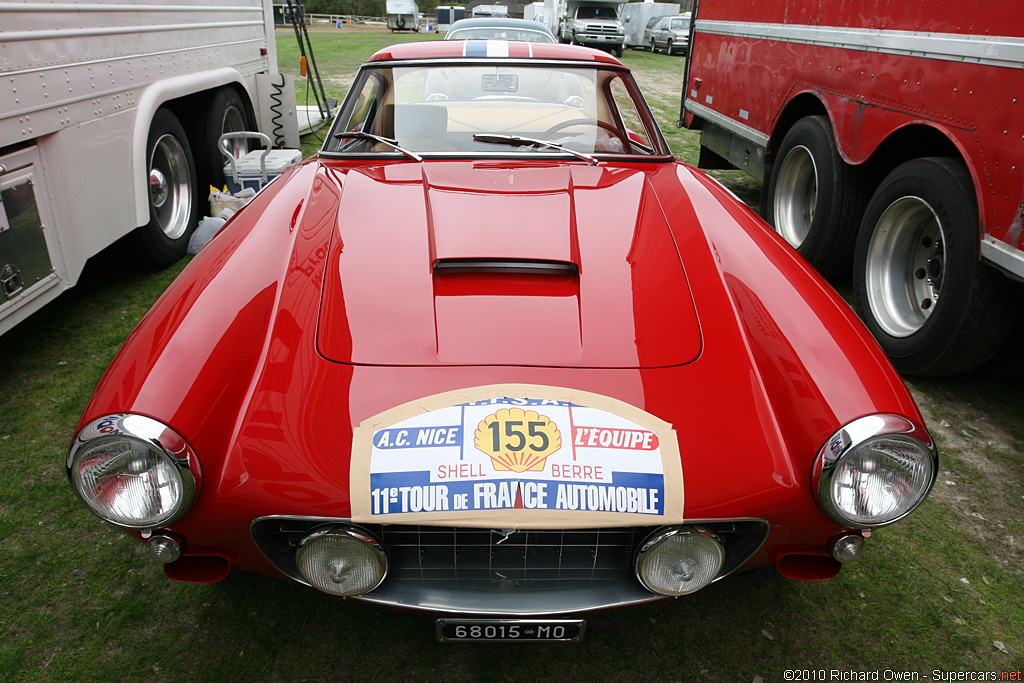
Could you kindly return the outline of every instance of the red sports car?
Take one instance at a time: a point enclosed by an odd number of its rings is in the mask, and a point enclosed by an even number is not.
[[[938,455],[902,380],[845,303],[773,232],[715,180],[674,159],[629,71],[607,53],[572,46],[492,41],[440,41],[382,49],[361,68],[319,157],[291,169],[259,194],[184,270],[124,344],[86,408],[66,462],[73,487],[92,512],[139,538],[172,579],[213,583],[237,568],[298,581],[334,595],[436,613],[439,639],[578,639],[588,611],[686,595],[741,569],[769,565],[792,579],[827,580],[861,554],[872,529],[897,521],[922,503],[935,479]]]

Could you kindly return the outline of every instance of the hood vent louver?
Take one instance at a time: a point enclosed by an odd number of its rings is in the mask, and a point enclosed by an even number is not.
[[[577,263],[563,261],[532,259],[502,258],[447,258],[436,260],[433,265],[433,272],[438,275],[453,274],[476,274],[480,273],[509,274],[554,275],[561,276],[578,276],[579,270]]]

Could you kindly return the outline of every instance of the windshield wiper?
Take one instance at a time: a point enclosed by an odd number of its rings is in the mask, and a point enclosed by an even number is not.
[[[499,134],[474,134],[473,139],[479,142],[498,144],[505,144],[513,146],[539,146],[553,149],[567,153],[586,161],[592,165],[599,165],[598,160],[593,156],[574,150],[562,145],[544,140],[518,136]]]
[[[396,140],[391,139],[360,131],[351,131],[347,132],[340,132],[333,135],[334,138],[353,138],[371,140],[390,146],[399,152],[418,162],[422,162],[422,157],[413,152],[401,147]]]

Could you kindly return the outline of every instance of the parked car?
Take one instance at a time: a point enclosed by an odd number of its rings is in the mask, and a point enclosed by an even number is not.
[[[653,51],[652,32],[654,28],[663,17],[657,16],[649,19],[644,31],[643,42],[644,46],[652,47]]]
[[[541,22],[529,20],[500,17],[464,18],[454,22],[445,36],[444,40],[511,40],[533,42],[553,43],[557,41],[548,27]]]
[[[254,197],[183,270],[120,349],[85,409],[66,462],[71,483],[89,510],[140,540],[173,580],[214,583],[235,569],[262,573],[356,600],[435,613],[441,640],[562,640],[582,637],[586,612],[685,596],[740,570],[769,565],[792,579],[825,580],[862,554],[871,530],[900,520],[923,502],[937,475],[937,454],[917,408],[900,378],[850,309],[782,239],[715,180],[674,158],[628,69],[605,52],[576,46],[487,41],[484,54],[466,54],[467,43],[439,41],[396,45],[377,52],[359,71],[319,156],[285,172]]]
[[[686,13],[681,15],[664,17],[659,18],[650,30],[648,37],[648,42],[652,52],[662,48],[668,55],[677,54],[686,54],[688,50],[691,14]]]

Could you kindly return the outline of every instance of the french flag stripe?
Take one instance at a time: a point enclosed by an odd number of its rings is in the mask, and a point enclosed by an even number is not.
[[[465,57],[509,57],[509,46],[508,41],[500,40],[465,40],[463,55]]]
[[[487,57],[509,57],[509,45],[508,41],[502,40],[487,40]]]
[[[490,41],[480,40],[466,40],[464,48],[464,57],[487,57],[487,43]]]

